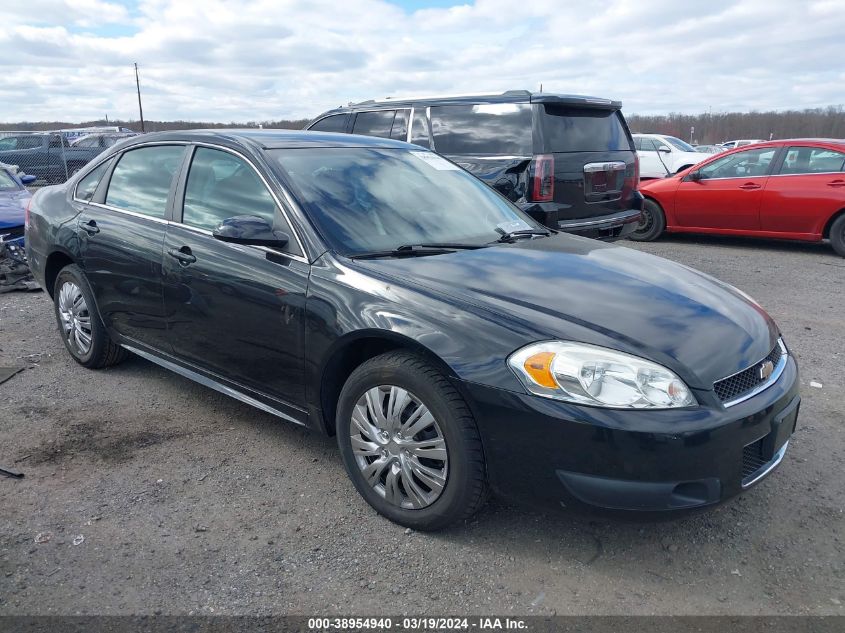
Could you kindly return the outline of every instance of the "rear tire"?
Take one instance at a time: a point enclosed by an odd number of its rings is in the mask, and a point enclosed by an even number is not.
[[[643,204],[642,215],[640,222],[634,232],[629,235],[629,239],[636,241],[652,241],[658,238],[664,232],[666,223],[665,215],[662,209],[658,203],[650,199],[646,199]]]
[[[829,237],[831,245],[835,252],[840,256],[845,257],[845,214],[843,214],[834,221],[830,228]]]
[[[126,350],[112,342],[99,316],[92,291],[82,270],[74,263],[63,268],[57,275],[53,293],[55,314],[60,333],[66,348],[76,362],[87,368],[98,369],[114,365],[122,361],[129,354]]]
[[[338,442],[346,470],[357,490],[376,511],[400,525],[423,531],[436,530],[472,516],[486,501],[485,464],[480,437],[473,417],[465,401],[441,372],[419,356],[403,351],[395,351],[370,359],[353,371],[343,388],[338,402],[336,426]]]

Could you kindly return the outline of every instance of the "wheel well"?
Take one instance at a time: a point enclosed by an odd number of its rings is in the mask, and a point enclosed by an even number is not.
[[[423,356],[447,375],[454,374],[443,361],[428,350],[411,339],[399,336],[389,337],[375,335],[354,339],[334,353],[324,368],[320,385],[320,399],[324,428],[329,435],[334,435],[337,404],[341,390],[352,372],[359,366],[370,359],[390,351],[404,349]]]
[[[52,298],[56,278],[61,270],[66,266],[74,263],[73,259],[64,253],[60,252],[54,252],[48,257],[45,268],[45,286],[48,293]]]
[[[661,203],[655,198],[644,193],[643,192],[644,201],[648,201],[653,203],[658,206],[661,210],[665,212]]]
[[[822,239],[829,239],[830,235],[830,231],[833,223],[840,217],[845,214],[845,209],[842,209],[837,212],[829,219],[824,228],[822,232]]]

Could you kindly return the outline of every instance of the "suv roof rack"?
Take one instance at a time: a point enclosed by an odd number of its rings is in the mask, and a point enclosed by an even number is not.
[[[488,92],[472,93],[440,94],[436,95],[417,95],[397,97],[385,97],[381,99],[372,99],[354,103],[350,103],[349,106],[360,106],[360,105],[424,100],[469,98],[480,97],[517,97],[530,98],[532,94],[529,90],[510,90],[499,93]]]

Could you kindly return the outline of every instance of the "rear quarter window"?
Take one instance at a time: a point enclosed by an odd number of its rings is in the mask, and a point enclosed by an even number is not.
[[[435,106],[431,107],[431,126],[435,151],[444,154],[455,154],[512,155],[523,156],[532,154],[532,116],[530,104],[514,104],[486,104]]]
[[[347,114],[340,114],[336,115],[331,115],[324,118],[311,125],[308,129],[314,131],[335,132],[342,133],[346,132],[347,123],[349,115]]]
[[[631,151],[632,147],[621,114],[616,110],[576,107],[553,104],[537,104],[538,116],[542,137],[543,151],[547,153],[566,152]]]

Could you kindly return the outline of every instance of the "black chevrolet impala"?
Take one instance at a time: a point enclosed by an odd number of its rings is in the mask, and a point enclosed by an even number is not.
[[[687,510],[711,505],[738,494],[771,472],[783,458],[799,412],[798,369],[773,320],[748,295],[692,269],[618,246],[554,232],[531,219],[483,183],[437,154],[401,142],[357,136],[285,131],[202,131],[145,135],[116,145],[64,185],[42,189],[33,198],[27,218],[27,250],[36,277],[53,299],[59,330],[69,353],[82,367],[104,368],[133,353],[279,417],[337,437],[344,464],[358,492],[380,513],[405,526],[433,530],[475,513],[489,489],[514,499],[645,513]]]

